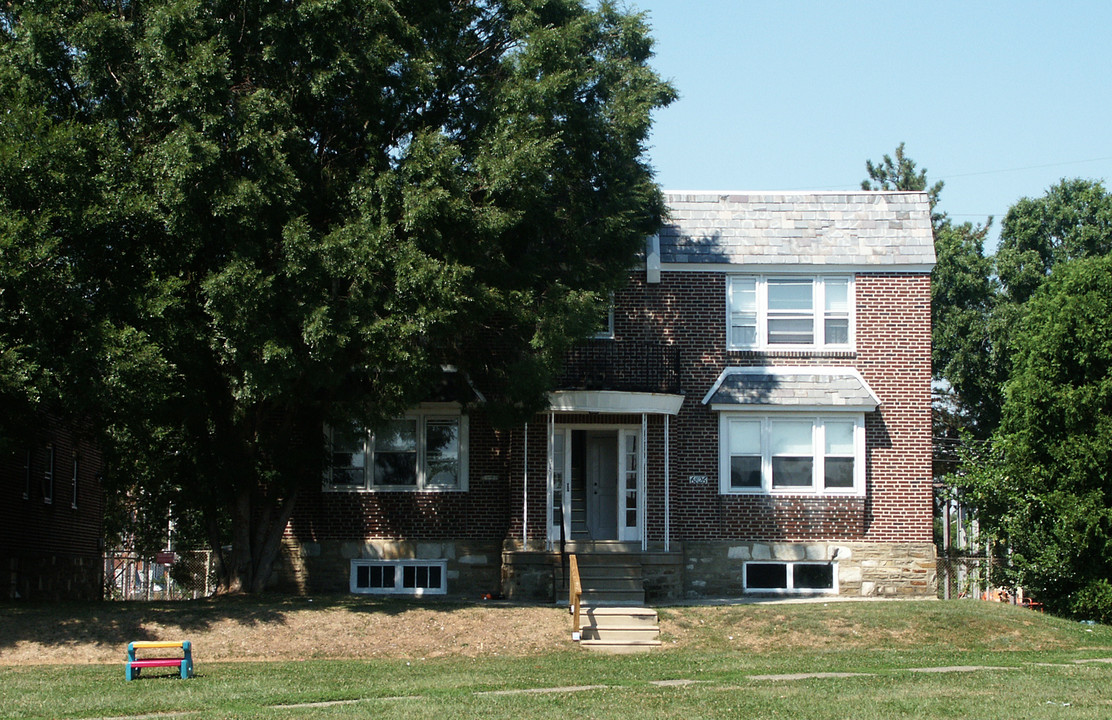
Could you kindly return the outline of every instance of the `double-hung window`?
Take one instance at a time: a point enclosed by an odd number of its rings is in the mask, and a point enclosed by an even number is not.
[[[330,428],[328,432],[331,462],[325,473],[325,489],[354,491],[377,490],[467,490],[467,415],[438,410],[417,410],[389,421],[377,428],[367,430],[357,425]]]
[[[720,423],[722,455],[720,465],[720,489],[722,493],[753,493],[864,494],[864,417],[862,413],[845,413],[829,416],[819,416],[779,413],[762,416],[749,413],[722,413]]]
[[[778,348],[789,349],[849,349],[853,343],[853,284],[851,276],[809,276],[739,275],[730,277],[727,284],[728,330],[728,347],[733,350]]]
[[[41,487],[43,502],[48,505],[53,503],[54,477],[55,450],[53,446],[48,444],[46,454],[46,465],[43,473]]]

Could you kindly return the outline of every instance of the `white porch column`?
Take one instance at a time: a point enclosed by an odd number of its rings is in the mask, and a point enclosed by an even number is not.
[[[524,426],[524,446],[523,453],[524,457],[523,474],[523,527],[522,532],[523,546],[522,550],[527,550],[528,526],[528,482],[529,476],[528,467],[528,439],[529,425],[527,421]]]
[[[647,477],[648,473],[647,462],[647,439],[648,435],[647,424],[647,413],[642,413],[641,440],[639,444],[639,455],[638,460],[640,467],[638,482],[640,487],[638,494],[638,514],[640,518],[641,530],[641,551],[647,551],[647,527],[648,523],[647,512]]]
[[[554,444],[554,413],[550,412],[547,419],[547,444],[546,477],[545,526],[546,550],[553,550],[554,540],[551,536],[550,530],[554,509],[552,505],[553,496],[554,468],[553,452]]]
[[[670,459],[669,455],[670,447],[670,416],[664,414],[664,552],[670,552]]]

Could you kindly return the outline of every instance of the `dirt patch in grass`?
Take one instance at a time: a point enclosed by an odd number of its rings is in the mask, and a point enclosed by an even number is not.
[[[570,650],[570,619],[566,611],[553,607],[490,605],[463,605],[439,602],[364,601],[350,598],[297,598],[280,600],[229,599],[175,603],[102,603],[83,605],[0,606],[0,665],[110,663],[125,660],[127,642],[138,640],[191,640],[196,660],[294,660],[316,658],[424,658],[448,655],[464,656],[497,655],[519,656]]]

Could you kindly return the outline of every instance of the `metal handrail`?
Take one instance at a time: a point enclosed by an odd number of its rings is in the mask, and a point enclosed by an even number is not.
[[[570,572],[569,587],[569,608],[573,617],[572,638],[576,641],[580,640],[580,615],[582,588],[577,561],[575,554],[569,555],[569,568]]]

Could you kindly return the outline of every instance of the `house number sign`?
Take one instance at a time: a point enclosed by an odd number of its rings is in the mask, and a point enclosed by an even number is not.
[[[703,485],[708,484],[708,476],[704,475],[690,475],[689,478],[689,483],[692,484]]]

